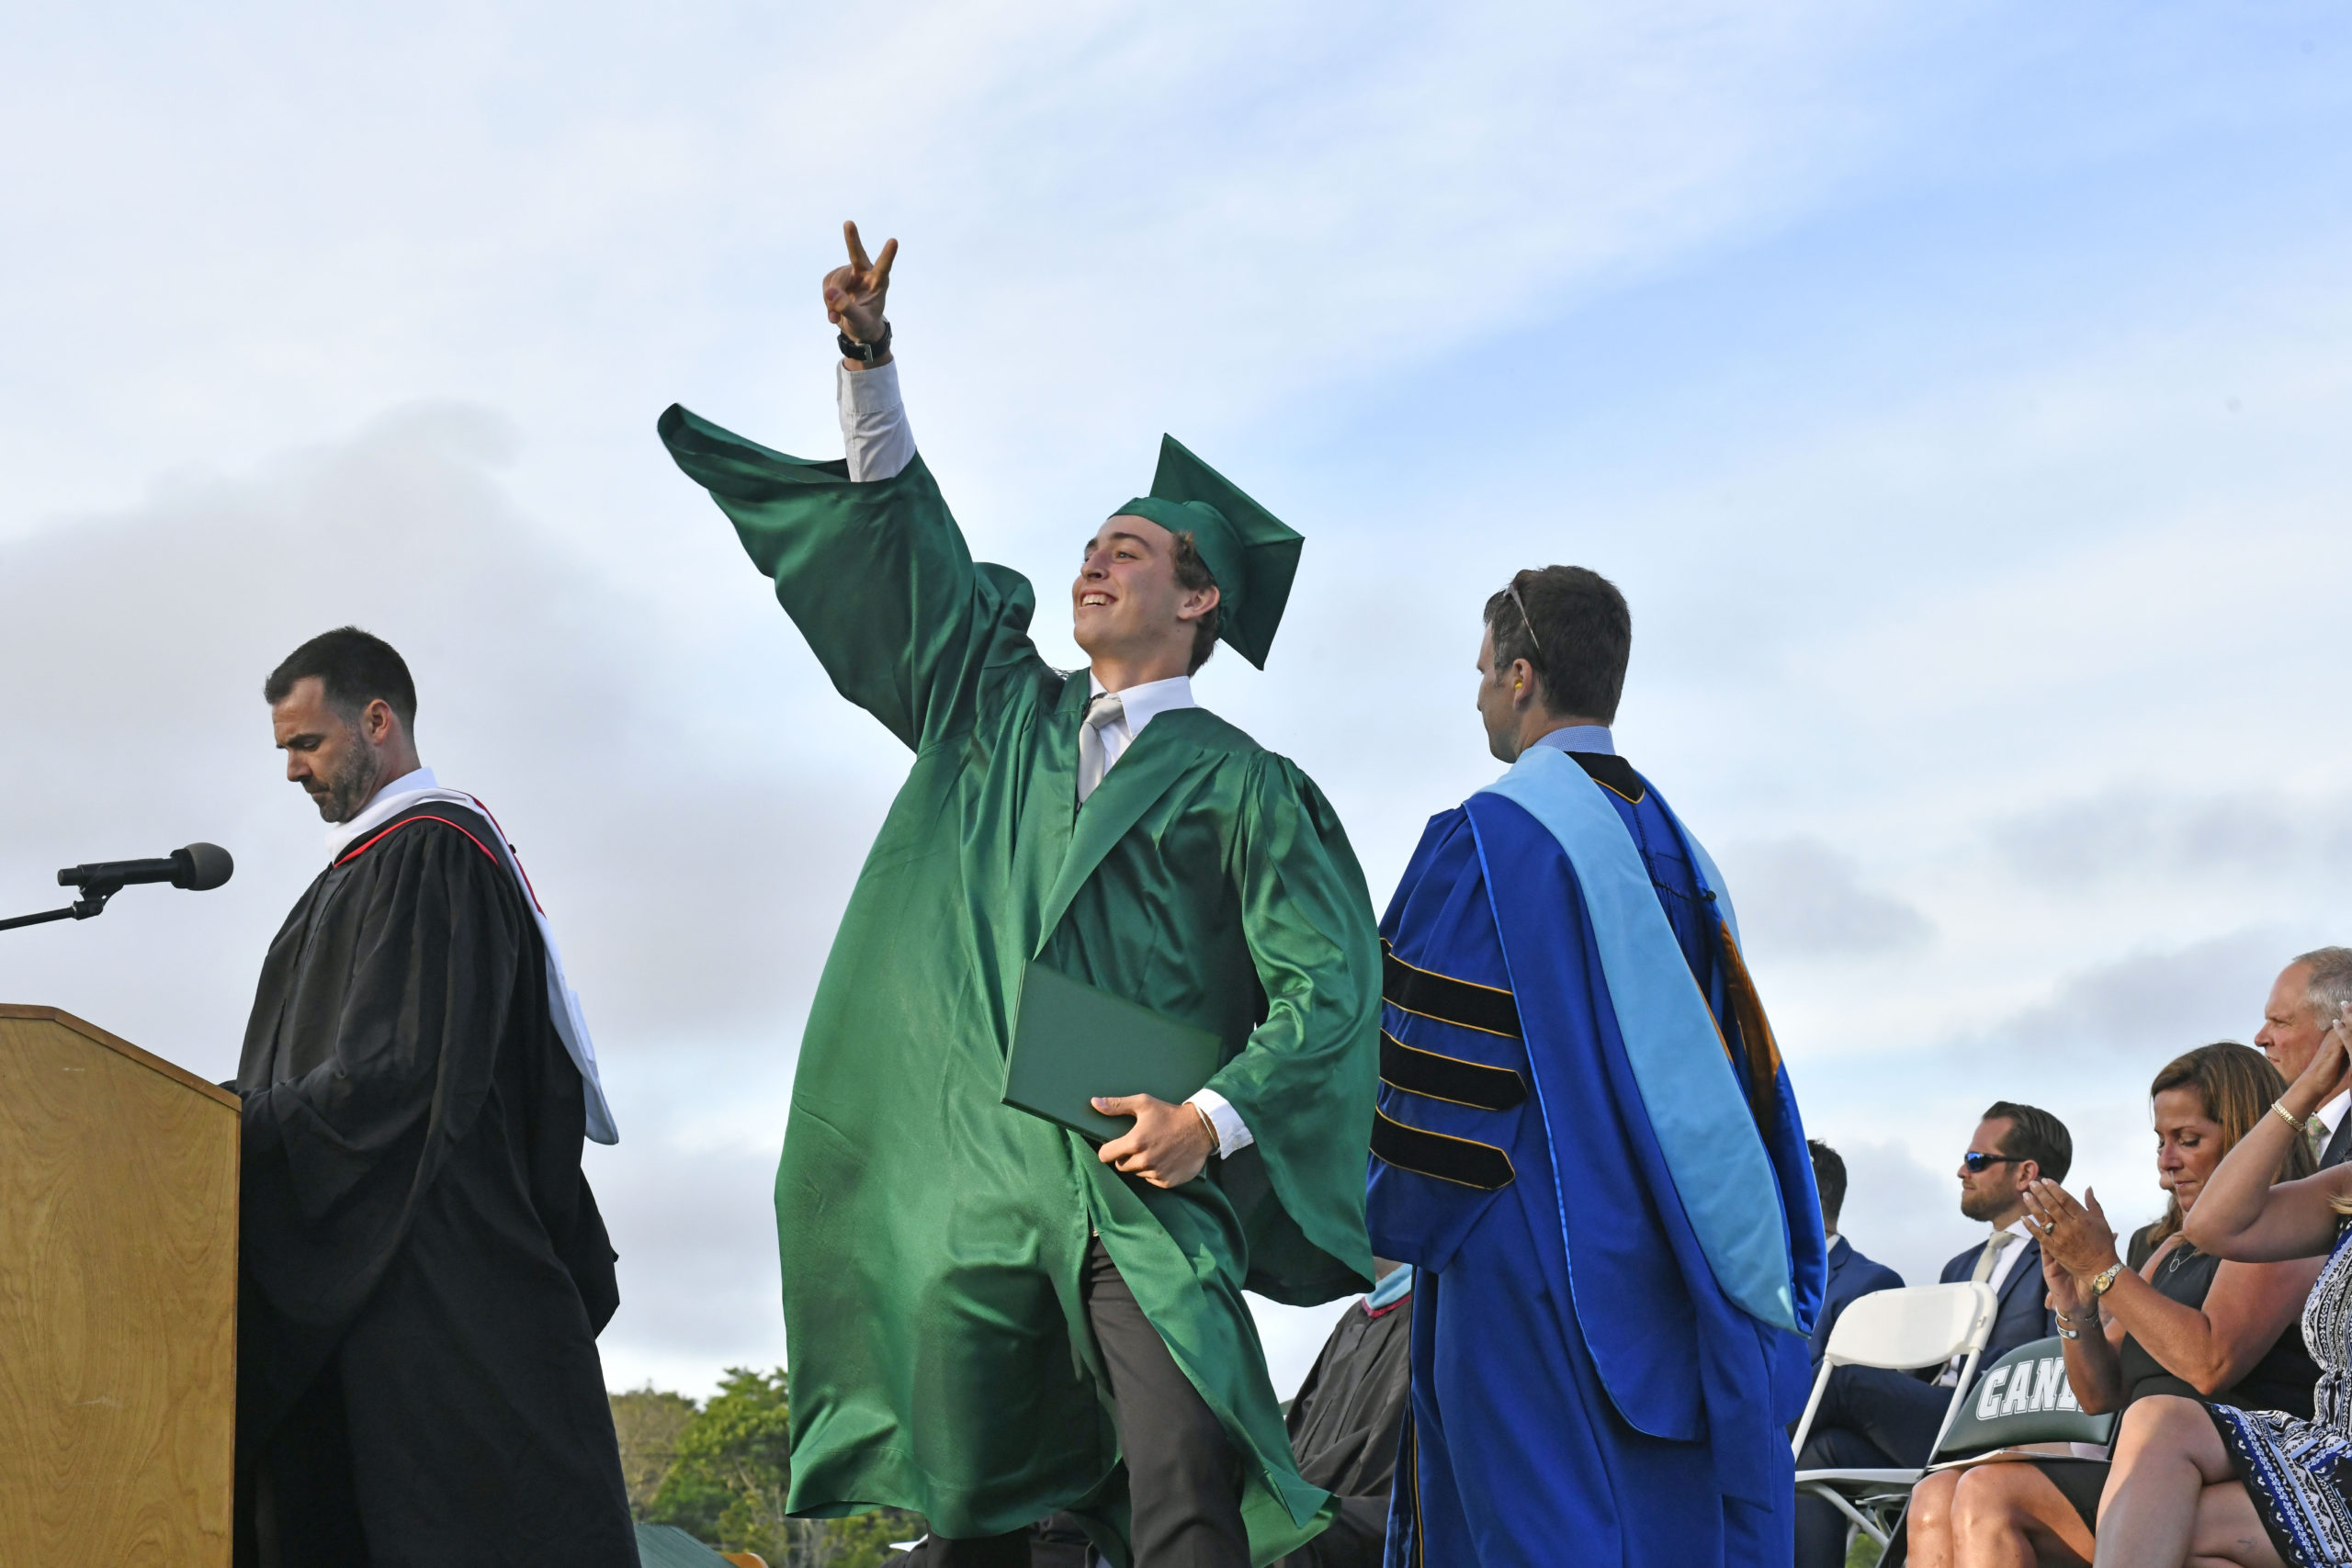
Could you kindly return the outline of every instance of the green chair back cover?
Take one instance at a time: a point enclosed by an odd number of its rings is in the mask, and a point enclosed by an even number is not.
[[[2062,1341],[2054,1336],[2018,1347],[1980,1372],[1975,1385],[1938,1448],[1933,1460],[1940,1461],[2017,1445],[2051,1441],[2109,1445],[2117,1419],[2116,1414],[2094,1415],[2082,1412],[2066,1377]]]

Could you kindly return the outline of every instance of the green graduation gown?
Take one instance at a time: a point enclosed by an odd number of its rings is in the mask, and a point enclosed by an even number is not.
[[[1076,800],[1078,739],[1090,682],[1048,668],[1027,636],[1035,592],[1017,572],[974,560],[921,459],[890,480],[852,483],[842,462],[806,462],[755,446],[673,406],[659,427],[680,468],[711,492],[838,688],[914,750],[915,762],[865,863],[822,975],[804,1037],[775,1191],[790,1360],[793,1512],[831,1517],[881,1504],[918,1510],[944,1537],[989,1536],[1069,1506],[1124,1539],[1125,1481],[1103,1377],[1078,1289],[1090,1229],[1097,1232],[1155,1327],[1237,1444],[1249,1477],[1242,1508],[1255,1562],[1269,1562],[1322,1528],[1328,1495],[1298,1476],[1242,1289],[1303,1305],[1365,1289],[1371,1269],[1362,1196],[1377,1072],[1380,956],[1367,888],[1332,807],[1297,767],[1201,708],[1163,712],[1136,737],[1081,809]],[[1226,1058],[1209,1085],[1233,1103],[1257,1141],[1180,1190],[1165,1190],[1105,1168],[1086,1141],[1000,1101],[1022,975],[1032,958],[1221,1036]]]

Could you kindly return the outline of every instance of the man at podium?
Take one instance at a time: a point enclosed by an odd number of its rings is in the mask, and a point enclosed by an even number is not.
[[[637,1553],[594,1336],[618,1305],[612,1247],[580,1166],[583,1136],[615,1141],[587,1033],[535,897],[500,829],[477,799],[439,786],[413,747],[414,687],[403,660],[381,639],[347,626],[311,639],[272,672],[264,689],[289,777],[332,825],[328,860],[267,952],[236,1082],[243,1105],[236,1561],[261,1568],[637,1568]]]

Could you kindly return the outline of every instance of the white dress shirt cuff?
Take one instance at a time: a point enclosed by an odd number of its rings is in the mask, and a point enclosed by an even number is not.
[[[1206,1116],[1217,1143],[1217,1154],[1228,1158],[1254,1143],[1254,1135],[1227,1100],[1215,1091],[1204,1088],[1188,1099],[1186,1103],[1196,1107]]]
[[[878,481],[897,477],[914,458],[916,448],[901,399],[895,362],[859,371],[852,371],[845,363],[836,361],[837,396],[850,478],[856,482]]]

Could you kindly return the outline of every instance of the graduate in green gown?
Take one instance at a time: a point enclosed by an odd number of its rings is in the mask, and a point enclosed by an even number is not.
[[[888,1504],[930,1520],[922,1563],[1025,1562],[1016,1531],[1056,1508],[1077,1511],[1114,1561],[1147,1568],[1271,1562],[1320,1530],[1332,1505],[1297,1474],[1243,1292],[1307,1305],[1369,1285],[1363,1192],[1376,1077],[1381,959],[1366,885],[1331,805],[1296,766],[1191,702],[1190,677],[1220,639],[1261,668],[1296,566],[1299,537],[1170,439],[1154,486],[1095,531],[1071,593],[1076,636],[1091,670],[1056,671],[1031,644],[1032,585],[1007,567],[975,562],[907,430],[883,309],[895,241],[869,263],[849,226],[851,262],[825,280],[827,312],[842,329],[845,461],[806,462],[762,447],[673,406],[659,429],[678,465],[711,493],[841,693],[885,724],[915,756],[851,898],[807,1022],[776,1188],[792,1393],[792,1511],[824,1517]],[[1101,1147],[1000,1100],[1023,975],[1033,960],[1221,1037],[1222,1067],[1182,1105],[1134,1095],[1096,1102],[1134,1127]]]

